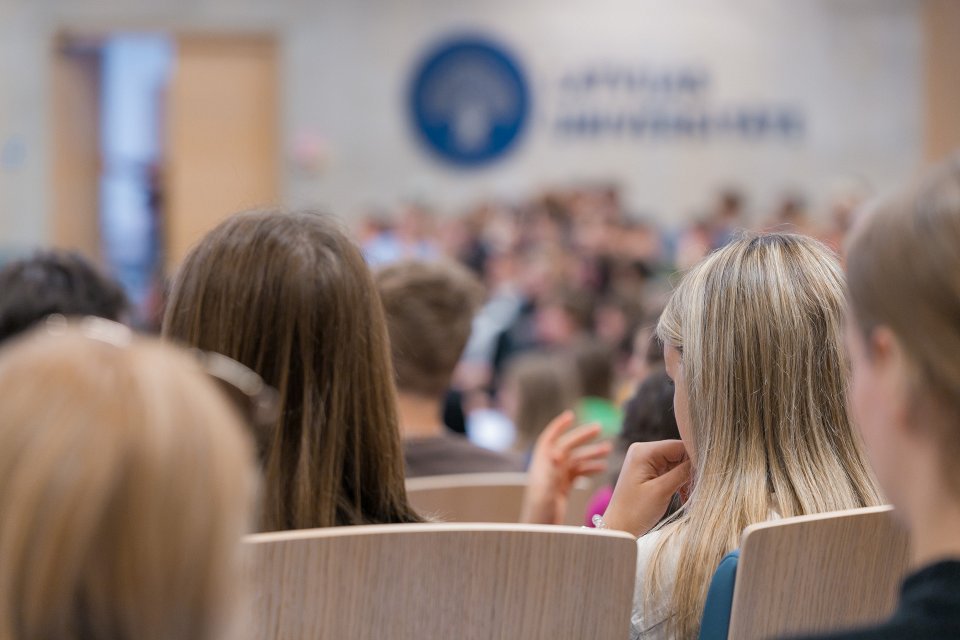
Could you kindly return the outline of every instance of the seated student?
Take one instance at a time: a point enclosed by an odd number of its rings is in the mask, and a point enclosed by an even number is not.
[[[471,331],[472,320],[482,301],[483,287],[470,272],[455,263],[406,261],[394,264],[376,272],[375,279],[383,306],[390,339],[391,353],[398,395],[399,426],[402,434],[407,477],[484,472],[523,471],[525,466],[521,456],[484,449],[446,428],[441,420],[444,398]]]
[[[242,578],[240,542],[251,525],[256,476],[253,448],[240,423],[239,415],[193,358],[155,340],[135,338],[125,327],[104,321],[87,332],[68,326],[53,334],[41,329],[0,349],[0,380],[5,398],[0,413],[0,638],[7,640],[215,640],[236,637],[237,585]]]
[[[578,388],[581,395],[576,407],[577,418],[582,422],[595,422],[601,425],[602,432],[605,437],[613,438],[619,433],[623,420],[623,411],[613,402],[615,377],[615,355],[613,349],[598,340],[583,340],[572,346],[571,353],[578,376]]]
[[[536,441],[549,421],[564,411],[573,409],[577,398],[576,378],[570,359],[559,354],[540,352],[528,352],[516,356],[507,366],[503,381],[497,395],[497,403],[514,426],[515,434],[513,449],[524,456],[529,455]]]
[[[910,531],[913,571],[903,584],[899,606],[891,619],[874,628],[831,635],[834,640],[867,640],[960,637],[960,467],[956,464],[960,457],[960,155],[930,173],[921,184],[878,203],[855,226],[847,254],[851,306],[846,339],[852,362],[851,406],[863,435],[867,453],[882,489]]]
[[[842,345],[845,297],[844,279],[834,255],[815,240],[783,233],[741,238],[712,254],[685,276],[661,317],[657,332],[664,341],[667,373],[675,383],[675,414],[682,440],[632,445],[605,516],[606,526],[642,535],[638,542],[638,573],[631,634],[633,638],[696,638],[709,581],[722,556],[737,547],[745,526],[770,519],[876,505],[880,500],[845,403],[848,386],[848,362]],[[690,481],[692,485],[684,508],[653,531],[675,492]]]
[[[56,251],[41,251],[30,257],[8,263],[0,272],[0,342],[28,329],[51,314],[67,316],[95,316],[122,322],[129,310],[126,297],[119,285],[99,272],[93,265],[76,253]]]
[[[222,222],[192,249],[174,279],[163,322],[163,335],[186,345],[220,353],[251,368],[278,392],[278,417],[260,456],[265,478],[260,530],[269,531],[350,525],[411,523],[422,521],[407,499],[392,365],[383,308],[371,274],[359,250],[331,217],[309,212],[260,211],[238,214]],[[596,471],[594,461],[606,454],[583,444],[597,434],[591,426],[573,428],[572,419],[564,419],[537,445],[526,522],[563,522],[556,508],[575,476]]]

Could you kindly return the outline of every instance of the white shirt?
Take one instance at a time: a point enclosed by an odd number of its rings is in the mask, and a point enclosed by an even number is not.
[[[662,535],[662,531],[654,531],[641,537],[637,541],[638,548],[636,582],[630,636],[631,640],[669,640],[667,621],[670,617],[671,601],[679,557],[680,544],[671,544],[663,550],[661,557],[661,578],[658,592],[648,597],[646,590],[646,582],[653,554]]]

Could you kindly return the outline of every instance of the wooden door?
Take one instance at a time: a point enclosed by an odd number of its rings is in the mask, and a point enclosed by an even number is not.
[[[171,271],[180,263],[187,252],[203,235],[232,213],[245,209],[277,203],[279,190],[279,164],[277,46],[273,38],[254,36],[185,35],[177,37],[176,60],[168,95],[164,225],[167,269]]]
[[[101,59],[99,43],[94,40],[85,41],[64,36],[56,39],[52,61],[51,113],[52,119],[52,202],[49,231],[52,244],[58,248],[78,251],[91,260],[101,263],[101,252],[99,214],[99,183],[102,165],[100,146],[100,119]]]

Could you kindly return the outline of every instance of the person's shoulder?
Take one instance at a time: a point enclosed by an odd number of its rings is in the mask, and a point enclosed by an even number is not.
[[[472,473],[523,472],[525,464],[522,457],[516,454],[495,451],[481,447],[471,442],[464,436],[449,431],[440,436],[428,438],[407,440],[404,444],[408,470],[408,476],[419,475],[440,475]]]
[[[454,451],[465,457],[477,462],[487,464],[494,468],[488,469],[492,471],[524,471],[523,457],[516,453],[495,451],[478,445],[472,442],[467,438],[459,434],[449,432],[444,435],[445,447],[450,451]]]

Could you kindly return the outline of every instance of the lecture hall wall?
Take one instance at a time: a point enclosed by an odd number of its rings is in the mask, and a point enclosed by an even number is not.
[[[50,57],[56,35],[65,32],[108,33],[127,30],[273,34],[279,44],[280,191],[287,204],[318,206],[350,218],[364,209],[415,197],[453,214],[477,198],[518,197],[545,186],[600,179],[620,183],[630,208],[676,225],[697,212],[712,189],[733,182],[749,190],[757,207],[772,201],[783,187],[807,190],[818,203],[851,179],[880,187],[912,173],[943,150],[943,137],[960,135],[929,120],[949,121],[957,91],[932,92],[930,87],[950,78],[957,52],[957,10],[946,0],[678,0],[667,4],[653,0],[363,0],[318,2],[303,0],[0,0],[0,249],[35,246],[48,240],[51,197]],[[409,93],[415,68],[439,41],[476,33],[504,47],[521,70],[531,100],[522,130],[505,154],[480,167],[457,167],[426,147],[411,124]],[[745,107],[791,123],[752,134],[731,130],[700,137],[680,133],[642,134],[623,125],[623,115],[659,110],[671,114],[704,114],[716,120]],[[700,80],[687,96],[662,88],[622,90],[625,77],[679,76],[687,72]],[[621,77],[620,90],[596,83],[603,74]],[[580,115],[606,124],[578,126]]]

